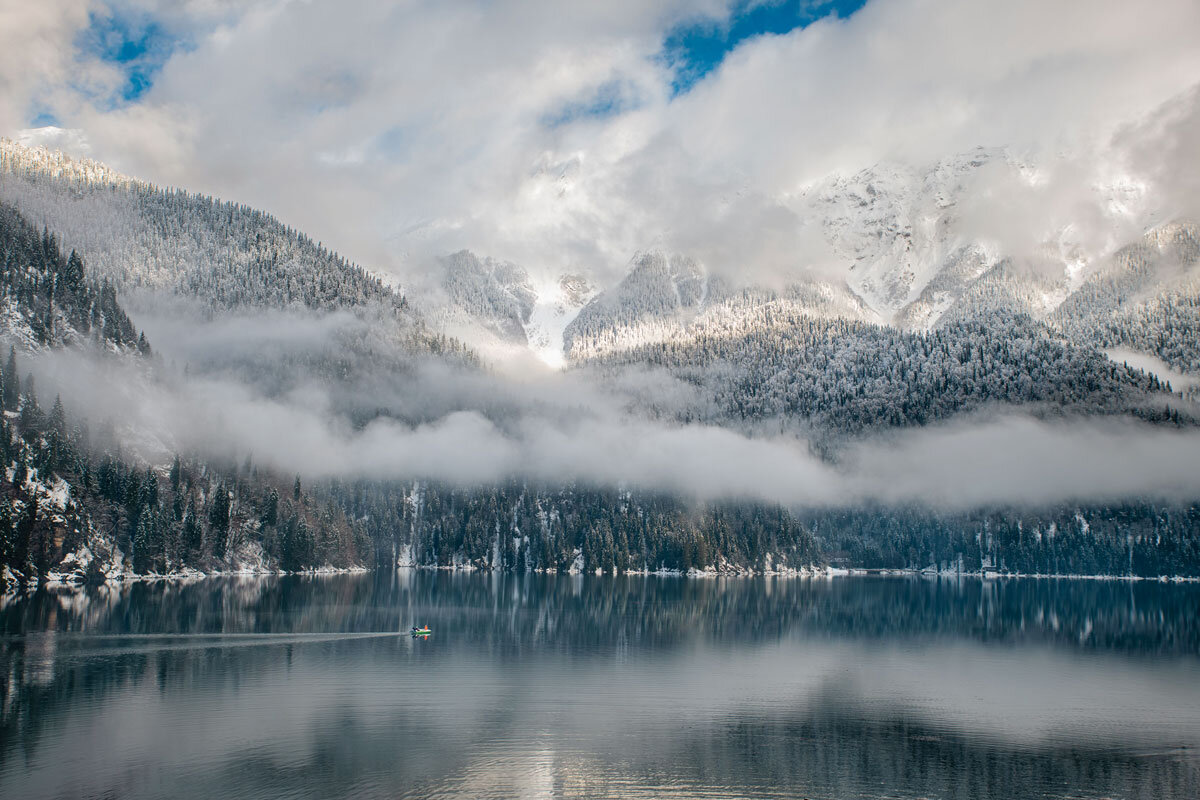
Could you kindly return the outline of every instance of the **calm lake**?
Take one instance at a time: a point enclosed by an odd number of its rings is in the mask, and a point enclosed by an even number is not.
[[[10,599],[0,613],[0,798],[380,798],[435,797],[1200,798],[1200,586],[1120,582],[887,578],[689,580],[674,578],[460,574],[400,571],[346,576],[228,579],[56,592]],[[428,640],[406,634],[415,622],[433,627]]]

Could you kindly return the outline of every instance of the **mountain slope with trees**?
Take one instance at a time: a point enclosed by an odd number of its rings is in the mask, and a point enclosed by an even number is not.
[[[1191,420],[1169,407],[1168,388],[1152,375],[1114,363],[1092,348],[1077,347],[1058,338],[1043,324],[1022,315],[993,315],[990,319],[956,322],[927,333],[909,333],[890,327],[840,319],[819,319],[785,310],[769,309],[718,332],[706,327],[688,335],[591,360],[592,367],[612,371],[635,365],[657,366],[698,387],[716,403],[679,412],[687,422],[696,417],[710,423],[787,419],[819,436],[856,435],[879,429],[924,425],[985,407],[1018,409],[1044,415],[1089,414],[1129,414],[1153,421],[1183,424]]]
[[[144,463],[122,447],[110,424],[93,431],[78,409],[67,409],[57,396],[47,410],[31,374],[22,379],[16,349],[75,348],[95,359],[136,360],[153,369],[151,345],[137,332],[108,281],[95,282],[77,253],[63,254],[53,233],[36,231],[14,208],[0,203],[0,275],[5,325],[2,337],[12,343],[0,375],[0,559],[6,591],[31,579],[99,580],[135,574],[160,574],[190,570],[308,568],[321,565],[354,566],[369,561],[370,546],[333,504],[318,506],[297,483],[258,471],[248,460],[240,466],[177,456],[168,470]]]
[[[1152,504],[942,513],[922,508],[793,509],[751,501],[710,502],[631,488],[538,484],[517,478],[465,488],[423,480],[350,479],[314,482],[257,468],[251,458],[183,454],[166,463],[146,463],[106,421],[38,395],[32,379],[21,380],[22,351],[68,348],[100,363],[132,362],[166,381],[181,373],[219,376],[271,399],[316,385],[328,390],[330,417],[359,432],[379,416],[418,426],[456,410],[475,410],[502,428],[520,401],[487,392],[489,376],[469,349],[429,328],[399,292],[302,235],[254,209],[141,184],[95,164],[6,144],[0,148],[0,244],[4,335],[17,348],[0,372],[5,412],[0,437],[0,536],[9,582],[58,577],[93,579],[187,571],[419,565],[524,571],[791,570],[824,563],[887,568],[951,568],[1154,575],[1198,572],[1196,506]],[[751,433],[769,430],[807,437],[830,460],[847,441],[877,432],[922,426],[992,409],[1049,417],[1121,415],[1170,426],[1194,425],[1189,408],[1157,377],[1105,358],[1098,344],[1154,345],[1165,360],[1187,370],[1193,341],[1188,304],[1157,294],[1165,258],[1178,267],[1174,292],[1187,293],[1196,237],[1185,225],[1085,281],[1061,313],[1047,316],[1041,300],[1059,284],[1033,281],[1013,262],[982,263],[976,251],[938,249],[949,271],[903,282],[880,296],[920,304],[920,325],[887,325],[848,288],[814,280],[780,289],[733,287],[688,258],[643,254],[622,286],[587,303],[566,331],[576,373],[616,387],[624,377],[665,372],[695,392],[639,405],[629,396],[629,412],[668,425],[703,423]],[[530,282],[518,267],[461,253],[449,261],[455,302],[518,340],[535,321]],[[179,370],[163,365],[133,319],[178,316],[182,338],[226,330],[319,330],[323,339],[292,348],[253,338],[199,348]],[[428,363],[481,381],[443,394],[419,382]],[[881,260],[894,243],[862,255],[876,283],[895,272]],[[847,189],[839,204],[867,192]]]
[[[1177,221],[1152,230],[1141,241],[1121,249],[1103,269],[1090,276],[1053,314],[1051,322],[1073,340],[1104,348],[1123,347],[1155,356],[1181,372],[1200,377],[1200,226],[1187,221]]]

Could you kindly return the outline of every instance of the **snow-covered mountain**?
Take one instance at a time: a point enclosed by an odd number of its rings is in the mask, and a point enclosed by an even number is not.
[[[234,377],[273,397],[313,381],[333,387],[339,409],[367,418],[376,413],[377,399],[365,397],[351,378],[398,381],[415,364],[428,359],[473,364],[476,356],[461,344],[433,328],[391,284],[260,210],[179,190],[162,189],[121,174],[97,162],[0,139],[0,197],[36,225],[54,231],[62,248],[83,253],[93,274],[111,283],[132,315],[158,340],[174,339],[181,344],[173,355],[192,371]],[[272,314],[274,325],[254,324]]]
[[[976,281],[1002,261],[1002,254],[989,244],[968,240],[954,225],[957,206],[984,168],[1017,171],[1027,169],[1001,150],[980,149],[920,170],[897,164],[879,164],[849,176],[835,175],[801,193],[793,202],[799,216],[811,225],[814,221],[839,266],[830,272],[827,265],[808,275],[804,252],[796,254],[798,276],[785,288],[747,285],[738,278],[736,264],[700,264],[685,253],[647,252],[634,256],[622,281],[603,289],[564,330],[563,351],[570,359],[660,339],[669,332],[691,324],[709,308],[723,305],[720,316],[728,316],[732,307],[752,307],[762,302],[787,302],[821,316],[836,315],[895,324],[903,328],[929,329]],[[460,299],[462,289],[449,295],[453,305],[494,329],[491,316],[473,301]],[[454,262],[447,264],[447,280],[460,283],[463,271]],[[486,279],[480,274],[472,295],[487,294]]]
[[[537,281],[523,268],[510,262],[479,256],[464,250],[439,259],[440,283],[432,289],[418,292],[421,302],[432,320],[454,336],[470,341],[485,354],[502,356],[513,351],[530,352],[551,366],[562,366],[564,331],[594,293],[588,281],[580,275],[565,274],[548,281]]]
[[[0,143],[0,233],[14,243],[3,257],[5,331],[19,350],[74,348],[65,364],[100,363],[94,380],[67,382],[84,417],[106,393],[99,383],[121,379],[106,351],[150,365],[102,410],[121,422],[98,450],[67,428],[68,411],[42,419],[32,381],[21,399],[14,369],[2,368],[10,461],[0,480],[21,502],[0,510],[0,561],[24,575],[229,568],[248,563],[286,569],[404,560],[494,568],[623,569],[646,564],[751,569],[790,551],[789,565],[814,558],[812,533],[834,517],[801,528],[785,510],[738,502],[719,508],[720,521],[657,489],[537,487],[520,464],[513,475],[469,471],[544,434],[588,437],[588,421],[627,418],[654,431],[722,428],[721,437],[804,437],[814,452],[834,460],[868,436],[995,413],[1074,418],[1121,417],[1167,428],[1196,426],[1200,412],[1144,367],[1200,373],[1198,230],[1188,221],[1163,225],[1100,258],[1070,246],[1070,231],[1056,231],[1035,264],[971,233],[961,222],[978,190],[979,170],[1022,171],[1007,154],[981,151],[924,171],[885,165],[811,187],[794,201],[820,228],[839,263],[796,273],[780,286],[752,285],[727,265],[704,264],[685,253],[647,251],[634,256],[622,278],[606,286],[541,265],[518,265],[465,251],[445,256],[417,301],[259,210],[179,191],[158,189],[92,162],[14,143]],[[485,368],[446,331],[469,335],[485,354],[504,347],[573,368],[570,376],[507,376]],[[930,519],[877,515],[897,528],[886,537],[893,566],[929,549]],[[1196,530],[1191,521],[1146,505],[1136,513],[1148,541],[1182,541]],[[135,444],[159,422],[205,456],[167,467],[173,449],[164,435],[158,456]],[[948,521],[938,544],[948,557],[998,522],[991,517]],[[108,539],[88,534],[86,517],[68,518],[74,538],[51,535],[77,489]],[[306,497],[293,470],[317,468],[353,478]],[[471,474],[471,488],[436,487],[428,475]],[[1104,552],[1124,558],[1128,533],[1114,530]]]
[[[635,257],[630,271],[618,285],[600,295],[587,304],[565,329],[563,345],[566,353],[574,359],[613,348],[618,342],[627,345],[660,339],[664,330],[685,324],[704,308],[710,291],[710,278],[696,261],[685,256],[667,256],[659,252],[647,252]]]
[[[807,193],[803,209],[819,219],[828,244],[847,265],[845,280],[850,289],[884,320],[891,320],[919,299],[934,280],[943,278],[943,292],[952,292],[955,285],[977,278],[995,259],[982,246],[956,238],[951,228],[952,212],[968,178],[1000,155],[994,152],[981,150],[966,157],[943,162],[924,172],[897,164],[879,164],[848,177],[833,176]],[[930,313],[918,316],[923,322],[936,320],[936,300]]]
[[[577,274],[565,274],[543,285],[538,292],[526,330],[530,348],[541,361],[552,367],[562,367],[565,362],[565,342],[567,329],[575,322],[581,312],[596,295],[596,291],[585,277]]]
[[[1123,181],[1087,188],[1092,205],[1077,211],[1055,206],[1044,186],[1048,172],[1002,148],[978,148],[921,168],[884,162],[850,175],[835,175],[810,186],[789,201],[799,218],[819,229],[827,247],[821,265],[806,273],[805,253],[797,253],[795,275],[784,287],[746,284],[733,264],[701,264],[684,253],[644,252],[634,257],[618,283],[589,289],[590,300],[579,308],[561,301],[559,286],[534,286],[522,268],[460,253],[445,262],[449,303],[459,324],[453,331],[471,340],[471,321],[512,343],[524,342],[549,363],[576,362],[653,343],[750,328],[765,308],[818,317],[873,322],[917,332],[995,314],[1025,314],[1082,346],[1127,346],[1160,358],[1180,370],[1200,371],[1200,357],[1188,333],[1196,327],[1188,309],[1194,308],[1195,225],[1185,221],[1162,224],[1137,237],[1132,210],[1143,200]],[[1052,207],[1046,219],[1020,219],[1029,228],[1020,247],[1004,240],[1005,216],[1027,196]],[[543,321],[546,308],[557,309],[547,325]]]
[[[514,264],[489,258],[480,258],[465,250],[446,257],[442,261],[445,271],[443,285],[454,307],[465,312],[485,325],[503,341],[524,344],[529,343],[526,331],[537,297],[525,270]]]
[[[0,198],[18,208],[30,220],[53,229],[66,247],[88,253],[89,266],[121,289],[147,288],[199,299],[214,309],[306,307],[319,310],[380,304],[403,309],[403,298],[377,278],[267,214],[245,206],[179,190],[164,190],[121,174],[96,161],[72,158],[56,151],[0,139]]]
[[[921,168],[884,162],[851,175],[834,175],[805,189],[790,201],[806,224],[817,224],[836,263],[807,274],[802,252],[793,278],[784,286],[749,286],[730,265],[702,264],[685,253],[643,252],[633,257],[622,280],[607,286],[539,264],[536,270],[464,250],[441,258],[434,291],[419,293],[420,314],[389,284],[259,211],[184,192],[158,189],[88,159],[74,159],[52,150],[0,141],[0,198],[59,233],[64,246],[88,253],[88,264],[137,305],[137,289],[167,291],[212,312],[231,313],[254,308],[326,314],[346,309],[363,321],[347,344],[351,353],[440,353],[458,347],[439,330],[475,344],[485,355],[527,352],[556,367],[656,343],[707,336],[744,334],[767,314],[878,323],[913,332],[1000,313],[1029,315],[1080,346],[1123,347],[1153,356],[1188,374],[1200,370],[1200,350],[1194,340],[1196,226],[1184,221],[1158,226],[1139,239],[1098,255],[1074,243],[1070,224],[1046,230],[1037,254],[1006,252],[1005,243],[979,235],[980,199],[995,187],[1030,186],[1040,180],[1038,168],[1001,149],[976,149]],[[1125,207],[1110,202],[1116,231]]]
[[[766,312],[808,315],[815,318],[838,318],[874,321],[874,314],[841,283],[815,279],[794,283],[782,290],[759,287],[738,287],[722,276],[711,274],[691,258],[652,252],[637,257],[629,274],[614,288],[600,294],[584,307],[564,333],[564,347],[569,358],[574,362],[689,335],[728,335],[754,325],[756,316]]]

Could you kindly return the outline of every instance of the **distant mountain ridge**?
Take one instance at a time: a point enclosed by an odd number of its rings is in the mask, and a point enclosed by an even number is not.
[[[367,271],[257,210],[179,191],[158,189],[91,163],[5,142],[0,148],[0,202],[29,217],[24,262],[50,267],[9,270],[8,338],[31,347],[72,348],[90,336],[131,354],[151,351],[133,323],[155,319],[189,360],[174,373],[217,381],[223,390],[324,416],[334,437],[396,428],[426,436],[455,412],[510,436],[554,417],[587,417],[589,392],[624,415],[671,430],[695,424],[739,436],[802,439],[828,464],[858,438],[1000,411],[1047,418],[1126,417],[1164,427],[1193,428],[1196,408],[1154,375],[1106,357],[1101,348],[1116,345],[1153,353],[1184,372],[1195,369],[1195,226],[1185,221],[1161,226],[1100,264],[1051,257],[1037,269],[956,234],[952,216],[971,171],[1008,158],[984,153],[940,165],[931,173],[881,167],[808,190],[815,216],[846,269],[842,279],[827,268],[777,287],[747,285],[684,254],[649,251],[636,254],[622,280],[603,288],[574,273],[547,277],[519,265],[461,250],[442,259],[434,290],[414,303]],[[128,460],[113,441],[109,455],[43,435],[36,400],[9,439],[10,529],[0,503],[0,533],[24,544],[6,557],[23,576],[97,577],[252,565],[263,570],[401,563],[463,568],[588,571],[718,570],[795,573],[842,551],[863,566],[911,567],[1008,563],[1019,569],[1122,569],[1136,555],[1143,574],[1194,574],[1200,561],[1195,505],[1068,506],[1025,514],[1009,508],[948,515],[909,509],[798,510],[753,500],[718,502],[648,489],[579,485],[571,474],[545,487],[516,474],[479,486],[440,485],[421,478],[327,480],[311,491],[251,464],[187,458],[177,467]],[[561,384],[532,384],[509,397],[472,349],[445,333],[452,325],[571,368]],[[64,486],[92,504],[93,534],[51,535],[53,517],[28,517],[29,495],[61,497]],[[59,275],[75,274],[69,248],[80,247],[101,287],[73,301],[60,292]],[[435,457],[474,463],[476,439],[468,434]],[[73,462],[55,442],[91,455]],[[522,418],[522,403],[554,412]]]
[[[924,331],[999,314],[1021,314],[1048,324],[1048,335],[1064,337],[1079,347],[1125,347],[1154,356],[1187,374],[1200,375],[1198,250],[1198,228],[1192,220],[1177,220],[1160,224],[1106,256],[1089,255],[1074,242],[1069,228],[1055,233],[1034,256],[1013,256],[994,242],[972,238],[964,232],[962,218],[989,180],[1029,187],[1038,183],[1038,169],[1001,148],[978,148],[922,169],[883,163],[848,176],[835,175],[805,190],[795,202],[806,224],[817,226],[842,275],[825,262],[816,273],[804,276],[803,254],[797,254],[798,275],[785,288],[757,286],[730,279],[728,272],[698,263],[685,254],[650,251],[634,257],[620,282],[600,290],[564,328],[562,347],[567,363],[579,363],[651,344],[753,327],[753,319],[768,307],[814,316],[886,324],[903,330]],[[1114,223],[1123,221],[1120,199],[1113,195]]]

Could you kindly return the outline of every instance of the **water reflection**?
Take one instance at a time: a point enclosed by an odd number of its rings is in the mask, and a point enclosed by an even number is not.
[[[1200,637],[1197,587],[1141,583],[932,581],[900,579],[694,581],[397,572],[373,575],[156,584],[19,598],[1,611],[0,796],[480,797],[721,796],[875,797],[1200,797]],[[412,639],[407,629],[418,620],[432,625],[431,639]]]

